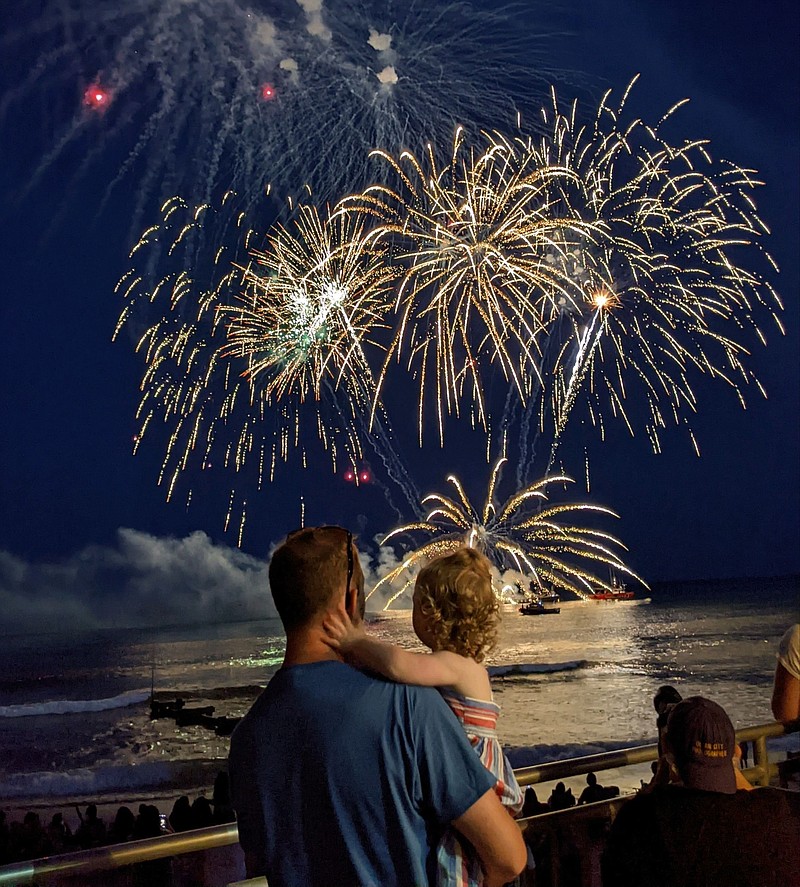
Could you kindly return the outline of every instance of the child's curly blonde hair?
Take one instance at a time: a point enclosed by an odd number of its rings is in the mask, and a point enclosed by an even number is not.
[[[491,566],[487,558],[475,549],[466,547],[437,558],[421,570],[416,580],[415,593],[418,598],[420,610],[425,618],[434,643],[433,650],[447,650],[480,661],[496,646],[499,620],[499,604],[492,586]]]

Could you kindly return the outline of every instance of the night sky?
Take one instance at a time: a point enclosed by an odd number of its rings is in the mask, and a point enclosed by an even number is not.
[[[0,104],[2,325],[0,466],[0,598],[22,611],[37,582],[50,583],[48,598],[57,601],[60,580],[79,599],[81,582],[113,597],[114,582],[135,589],[123,578],[137,556],[156,557],[166,543],[202,530],[213,545],[235,546],[236,532],[223,533],[222,523],[229,486],[201,488],[188,512],[181,498],[170,504],[155,482],[164,440],[152,435],[136,457],[131,455],[141,365],[128,338],[110,342],[121,305],[113,286],[128,266],[131,220],[145,177],[140,165],[103,200],[125,154],[123,138],[106,148],[101,117],[30,185],[31,173],[52,148],[52,138],[75,114],[90,73],[69,56],[58,79],[27,73],[37,47],[37,8],[45,9],[40,21],[53,21],[52,5],[17,2],[1,12],[4,32],[28,31],[31,40],[5,47],[0,93],[13,101]],[[575,435],[574,452],[589,446],[593,500],[611,506],[622,515],[613,528],[630,549],[629,563],[649,581],[688,578],[777,575],[800,572],[798,305],[799,279],[798,4],[772,1],[757,10],[746,2],[584,0],[543,45],[551,65],[562,70],[559,94],[579,94],[589,110],[607,87],[621,92],[634,74],[642,76],[629,101],[632,113],[654,122],[679,98],[692,99],[669,129],[674,138],[709,138],[711,155],[757,169],[766,186],[756,193],[760,215],[773,232],[766,245],[782,270],[775,284],[785,303],[785,338],[761,316],[769,347],[754,351],[751,364],[768,392],[768,401],[749,389],[747,411],[721,382],[694,377],[700,412],[692,423],[703,455],[698,459],[686,434],[675,428],[664,435],[663,453],[654,456],[642,431],[632,439],[616,424],[605,443]],[[287,471],[257,496],[244,540],[243,551],[262,561],[276,540],[299,524],[302,495],[308,523],[347,523],[369,540],[396,522],[387,500],[380,459],[368,457],[375,482],[358,488],[333,475],[325,461],[304,471]],[[463,447],[457,431],[443,453],[432,435],[422,454],[409,444],[403,450],[410,474],[421,491],[444,490],[444,476],[455,469],[476,500],[481,498],[489,470],[471,433],[465,430]],[[533,116],[539,95],[515,97],[524,114]],[[140,109],[131,109],[130,146],[136,143]],[[154,221],[149,203],[141,227]],[[567,467],[580,478],[582,461]],[[475,71],[475,90],[481,91],[481,71]]]

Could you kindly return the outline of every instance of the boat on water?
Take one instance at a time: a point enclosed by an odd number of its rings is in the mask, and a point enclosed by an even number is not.
[[[607,601],[628,601],[635,599],[635,592],[627,590],[624,584],[620,583],[616,577],[612,577],[611,588],[600,588],[586,596],[588,600]]]
[[[560,596],[552,587],[548,588],[539,577],[534,575],[529,582],[529,589],[527,593],[523,594],[523,604],[531,600],[543,603],[560,603]],[[523,592],[521,584],[517,585],[521,595]]]
[[[519,608],[520,615],[548,615],[560,613],[560,608],[554,607],[546,608],[541,600],[535,599],[534,600],[524,601]]]

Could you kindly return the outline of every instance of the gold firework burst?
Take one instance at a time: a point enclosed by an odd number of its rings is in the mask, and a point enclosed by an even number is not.
[[[502,457],[493,466],[484,503],[480,511],[472,505],[459,479],[452,474],[446,478],[455,488],[457,496],[453,498],[437,493],[426,496],[421,503],[429,510],[426,519],[396,528],[385,537],[382,544],[402,534],[427,533],[434,537],[404,557],[400,564],[378,582],[367,597],[400,583],[387,600],[386,608],[411,587],[417,570],[430,559],[465,546],[479,548],[500,570],[509,567],[533,577],[540,584],[570,591],[583,598],[595,588],[610,589],[610,585],[592,572],[591,567],[600,564],[605,568],[624,573],[645,584],[622,560],[616,549],[625,547],[617,538],[601,530],[566,522],[562,518],[580,513],[618,517],[610,508],[586,503],[548,503],[547,488],[552,485],[572,483],[571,479],[564,475],[545,477],[516,493],[500,506],[495,503],[495,492],[506,458]]]
[[[767,341],[755,318],[755,309],[765,309],[783,332],[777,313],[782,304],[766,277],[741,265],[742,259],[761,252],[768,270],[776,268],[760,242],[768,230],[757,214],[751,192],[760,184],[752,172],[728,163],[713,163],[705,141],[688,141],[672,146],[661,132],[681,103],[676,104],[653,128],[638,119],[624,125],[621,120],[632,82],[615,109],[603,98],[592,124],[580,124],[575,104],[564,112],[553,93],[553,108],[543,116],[551,132],[530,147],[533,163],[567,169],[570,174],[546,181],[550,211],[585,226],[571,248],[551,255],[550,261],[582,291],[547,328],[546,337],[559,337],[555,361],[541,373],[549,383],[556,442],[563,432],[578,396],[586,396],[592,420],[601,427],[608,408],[633,431],[637,414],[631,404],[644,399],[647,432],[656,451],[660,448],[659,435],[669,417],[678,423],[697,408],[691,373],[704,373],[729,383],[744,404],[743,386],[753,382],[764,392],[746,363],[750,344],[742,333],[749,327],[753,340]]]
[[[404,361],[417,380],[419,437],[422,442],[426,397],[434,397],[440,441],[444,440],[444,420],[447,414],[459,414],[464,400],[471,405],[476,423],[485,427],[489,416],[484,395],[484,377],[490,367],[498,370],[524,401],[532,389],[531,376],[538,366],[540,344],[554,303],[572,302],[574,287],[556,262],[546,261],[546,257],[563,254],[566,244],[591,233],[581,220],[560,218],[551,209],[548,185],[571,173],[562,167],[530,164],[533,155],[497,133],[484,135],[480,146],[468,146],[461,128],[456,131],[448,162],[441,165],[431,144],[421,159],[406,151],[395,158],[383,152],[373,152],[386,163],[394,183],[377,185],[343,202],[376,220],[375,236],[388,241],[404,270],[394,306],[395,324],[378,387],[379,393],[392,361]]]
[[[254,250],[255,231],[242,229],[243,216],[237,219],[237,246],[218,250],[208,268],[197,255],[188,256],[192,272],[185,270],[193,229],[202,226],[207,215],[225,208],[193,208],[177,197],[164,205],[161,224],[148,229],[131,252],[139,260],[158,248],[161,265],[169,259],[173,267],[151,286],[144,272],[131,271],[118,284],[126,299],[116,331],[137,324],[140,305],[167,304],[164,315],[138,335],[137,350],[145,356],[135,449],[154,427],[168,428],[168,440],[159,478],[171,500],[178,480],[190,468],[231,470],[236,474],[253,467],[256,487],[274,476],[277,461],[288,461],[291,451],[299,449],[301,462],[306,464],[306,437],[312,428],[329,454],[334,471],[341,456],[354,465],[362,456],[360,429],[373,402],[374,381],[365,352],[390,305],[394,270],[365,232],[361,218],[348,213],[321,213],[313,206],[300,206],[291,222],[268,231],[264,249]],[[233,490],[225,527],[235,511],[244,507]],[[250,255],[247,264],[234,261],[237,250]]]

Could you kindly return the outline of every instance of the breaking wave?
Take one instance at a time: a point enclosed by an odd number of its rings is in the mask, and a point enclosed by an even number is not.
[[[150,695],[150,690],[132,690],[113,697],[89,700],[58,700],[25,704],[19,704],[4,706],[0,706],[0,718],[13,718],[50,715],[71,714],[103,711],[137,705],[149,699]]]
[[[193,761],[160,762],[78,769],[60,772],[44,771],[14,774],[0,780],[0,795],[4,800],[19,799],[81,797],[99,797],[121,792],[132,792],[156,788],[161,789],[211,786],[218,771],[226,767],[226,761]]]
[[[550,674],[590,667],[586,660],[572,660],[558,663],[519,663],[491,666],[487,667],[490,677],[503,677],[511,675]]]

